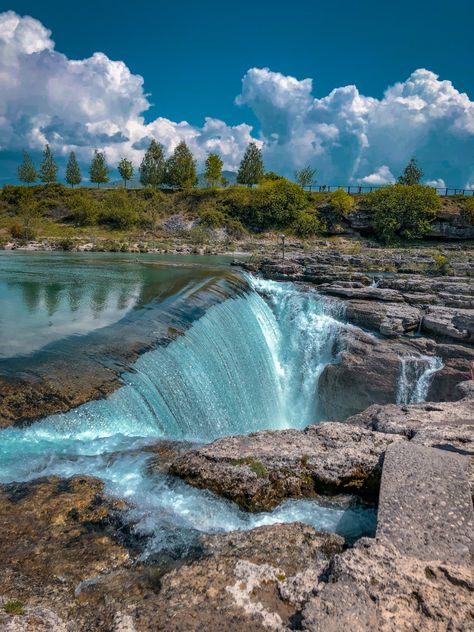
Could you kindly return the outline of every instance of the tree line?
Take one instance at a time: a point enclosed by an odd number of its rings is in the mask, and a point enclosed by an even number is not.
[[[185,141],[179,143],[170,157],[166,158],[163,146],[153,139],[150,143],[138,169],[140,182],[145,187],[159,188],[164,186],[188,189],[194,187],[198,181],[196,161]],[[264,180],[276,180],[284,178],[274,172],[265,172],[261,148],[251,141],[248,146],[240,163],[237,175],[237,184],[252,186]],[[46,144],[39,170],[37,170],[29,154],[24,152],[23,160],[18,169],[18,178],[26,184],[32,184],[39,180],[45,183],[53,183],[58,181],[58,167],[50,147]],[[210,153],[205,162],[204,178],[208,186],[212,188],[228,184],[223,175],[223,160],[217,153]],[[104,152],[95,150],[88,172],[90,182],[99,185],[108,183],[110,171]],[[66,167],[65,181],[73,187],[82,183],[82,174],[74,151],[70,151]],[[398,178],[398,184],[412,185],[420,183],[423,173],[413,157],[406,167],[403,174]],[[303,188],[310,187],[316,183],[315,176],[316,170],[309,165],[295,172],[295,180]],[[130,160],[123,158],[118,163],[117,168],[126,188],[135,175],[135,168]]]
[[[185,141],[181,141],[170,156],[166,158],[163,146],[152,139],[138,169],[140,183],[145,187],[159,188],[165,186],[176,188],[193,188],[198,181],[196,161]],[[50,146],[46,144],[39,169],[34,164],[28,152],[24,151],[22,163],[18,166],[18,177],[21,182],[32,184],[38,181],[48,184],[57,182],[59,169]],[[261,181],[264,176],[264,167],[262,153],[255,143],[249,143],[241,162],[237,176],[237,183],[251,186]],[[90,182],[99,185],[108,183],[110,179],[110,169],[104,152],[95,149],[88,171]],[[223,159],[216,153],[210,153],[205,162],[204,178],[209,187],[223,186],[227,183],[223,175]],[[73,187],[80,184],[83,180],[81,170],[75,152],[71,151],[66,164],[65,181]],[[125,187],[135,176],[135,168],[131,161],[123,157],[118,163],[117,168]]]

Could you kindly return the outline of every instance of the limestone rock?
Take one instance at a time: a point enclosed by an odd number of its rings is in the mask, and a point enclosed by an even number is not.
[[[448,308],[436,306],[431,306],[423,313],[422,330],[436,336],[440,336],[471,343],[474,342],[474,311],[465,309],[453,308]]]
[[[327,582],[318,585],[315,596],[308,601],[303,610],[302,629],[312,632],[338,632],[345,629],[360,632],[438,632],[448,630],[455,632],[467,632],[474,628],[474,572],[472,566],[467,565],[447,564],[440,561],[426,561],[402,555],[393,545],[363,538],[354,547],[335,557]]]
[[[401,439],[392,435],[386,435],[339,423],[323,423],[298,430],[264,431],[245,436],[224,437],[199,449],[190,451],[179,457],[171,464],[170,471],[196,487],[207,488],[236,502],[242,508],[253,511],[271,509],[288,497],[307,497],[322,493],[356,493],[373,498],[377,494],[384,451],[389,443]]]
[[[474,514],[469,486],[464,466],[464,460],[458,455],[434,448],[422,446],[412,441],[389,446],[386,451],[380,492],[376,538],[380,541],[391,543],[404,555],[426,560],[440,560],[451,563],[468,564],[474,560]]]
[[[414,331],[419,327],[421,316],[420,311],[416,308],[405,303],[392,303],[386,302],[380,303],[372,301],[356,300],[349,300],[346,305],[345,314],[348,321],[360,327],[376,331],[385,336],[390,337],[395,337],[410,331]]]

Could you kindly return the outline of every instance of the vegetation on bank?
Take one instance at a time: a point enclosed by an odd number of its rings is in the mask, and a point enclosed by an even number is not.
[[[261,151],[255,143],[250,143],[242,159],[237,176],[238,185],[226,186],[222,175],[223,161],[217,154],[210,153],[205,163],[205,180],[208,188],[194,188],[197,181],[196,162],[185,142],[180,143],[167,159],[161,145],[152,139],[139,168],[142,189],[127,190],[127,184],[134,176],[134,165],[124,157],[117,166],[125,187],[118,189],[77,188],[83,179],[75,154],[71,151],[66,168],[66,180],[72,188],[57,183],[58,168],[50,148],[46,145],[38,174],[29,156],[26,152],[18,172],[21,180],[31,185],[39,175],[44,184],[37,186],[4,186],[0,196],[0,228],[4,240],[10,237],[27,242],[49,232],[60,233],[65,246],[85,228],[90,233],[109,231],[111,241],[120,233],[137,233],[154,238],[164,232],[177,237],[185,237],[193,243],[205,243],[214,240],[217,234],[229,240],[240,240],[247,234],[260,234],[278,230],[305,240],[322,235],[343,233],[350,226],[360,224],[370,228],[379,240],[388,244],[403,240],[420,239],[429,232],[431,224],[445,204],[431,187],[420,184],[422,172],[413,158],[396,184],[383,187],[370,193],[352,196],[342,189],[331,192],[312,192],[307,190],[314,182],[315,170],[309,166],[297,172],[295,183],[273,172],[265,172]],[[90,181],[98,184],[107,182],[109,170],[104,153],[95,150],[89,170]],[[459,199],[459,210],[463,222],[474,223],[474,198]]]
[[[422,238],[429,231],[431,223],[439,213],[454,206],[464,222],[474,223],[474,198],[439,198],[433,189],[419,184],[387,186],[371,193],[354,197],[341,190],[330,193],[308,192],[299,185],[280,177],[274,179],[264,179],[254,187],[233,186],[225,188],[162,190],[147,188],[137,190],[111,189],[68,188],[58,183],[31,187],[6,185],[0,193],[0,235],[4,242],[11,238],[28,242],[39,236],[69,238],[86,234],[107,234],[108,239],[120,238],[120,233],[135,233],[152,239],[164,232],[176,236],[187,236],[191,243],[204,243],[211,240],[216,231],[229,240],[240,240],[248,235],[277,231],[307,239],[317,236],[343,233],[358,218],[370,223],[377,238],[385,243]]]

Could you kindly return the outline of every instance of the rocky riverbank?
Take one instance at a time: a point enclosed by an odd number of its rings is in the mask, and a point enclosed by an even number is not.
[[[465,386],[463,399],[456,402],[405,406],[374,406],[344,423],[326,423],[298,430],[260,432],[244,437],[227,437],[200,448],[168,442],[149,448],[148,476],[167,471],[193,484],[225,495],[251,511],[273,506],[286,497],[313,497],[351,491],[379,502],[377,533],[350,546],[338,535],[320,533],[301,523],[266,526],[243,532],[199,536],[194,548],[181,560],[163,556],[143,557],[148,538],[135,534],[127,505],[105,496],[102,482],[86,476],[64,479],[56,477],[0,486],[0,528],[5,545],[0,555],[0,623],[6,631],[105,632],[199,631],[240,630],[247,628],[262,631],[306,630],[429,631],[450,630],[467,632],[474,625],[474,518],[470,485],[474,483],[474,402],[471,384]]]
[[[297,281],[305,291],[323,293],[337,318],[356,325],[337,339],[336,360],[324,368],[317,388],[329,421],[301,429],[264,431],[244,436],[224,437],[204,446],[165,442],[135,452],[147,454],[146,477],[165,476],[223,496],[249,512],[272,509],[286,499],[309,498],[338,503],[348,494],[379,509],[374,536],[348,542],[338,535],[316,532],[312,527],[296,522],[196,537],[195,544],[182,555],[148,554],[149,536],[135,529],[133,507],[106,495],[102,481],[87,476],[43,478],[0,486],[0,629],[10,632],[118,632],[254,630],[258,631],[363,632],[467,632],[474,628],[474,381],[469,379],[473,356],[472,257],[465,252],[449,261],[455,277],[428,271],[438,262],[423,260],[423,274],[414,256],[384,251],[354,255],[326,251],[312,255],[294,254],[284,263],[271,258],[245,264],[245,268],[272,278]],[[401,371],[421,357],[439,358],[443,366],[432,373],[425,403],[396,403]]]
[[[449,401],[461,398],[456,386],[470,377],[474,359],[474,251],[467,247],[462,251],[451,251],[450,256],[437,256],[419,249],[415,251],[377,248],[364,250],[355,254],[324,248],[310,254],[290,252],[284,260],[280,257],[268,257],[237,264],[252,272],[274,280],[295,282],[308,291],[315,291],[327,297],[328,307],[337,317],[356,326],[349,334],[341,332],[337,350],[337,362],[326,366],[319,381],[319,396],[328,419],[342,420],[374,404],[396,403],[398,383],[404,361],[416,360],[421,355],[440,359],[442,366],[432,377],[427,395],[429,401]],[[336,393],[343,393],[345,397],[336,397]]]

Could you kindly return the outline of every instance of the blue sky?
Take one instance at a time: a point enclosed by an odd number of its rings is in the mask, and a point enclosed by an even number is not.
[[[256,2],[222,3],[215,0],[129,3],[85,0],[75,6],[62,2],[14,1],[0,10],[17,16],[19,23],[12,27],[12,19],[0,21],[0,63],[25,86],[6,86],[3,109],[1,91],[5,73],[0,74],[0,111],[8,121],[0,131],[0,177],[11,179],[16,157],[23,146],[35,154],[45,140],[50,142],[59,158],[74,148],[83,161],[94,147],[104,148],[112,163],[125,154],[138,163],[146,141],[155,136],[170,152],[181,137],[188,141],[200,162],[209,150],[221,151],[228,168],[234,168],[249,139],[261,140],[268,165],[288,174],[310,162],[324,180],[381,182],[397,175],[403,163],[414,153],[424,162],[427,180],[445,180],[451,186],[464,186],[474,181],[474,46],[473,42],[474,4],[466,0],[386,3],[364,0],[360,2]],[[81,107],[57,94],[62,83],[66,94],[76,94]],[[39,85],[30,95],[25,85],[36,77]],[[125,64],[129,77],[112,65],[118,60]],[[398,83],[400,87],[386,100],[385,91]],[[24,21],[23,16],[32,16],[41,25]],[[78,70],[72,60],[87,60]],[[431,74],[412,74],[419,69],[427,69]],[[106,58],[91,58],[99,50]],[[143,85],[137,85],[137,76],[143,77]]]

